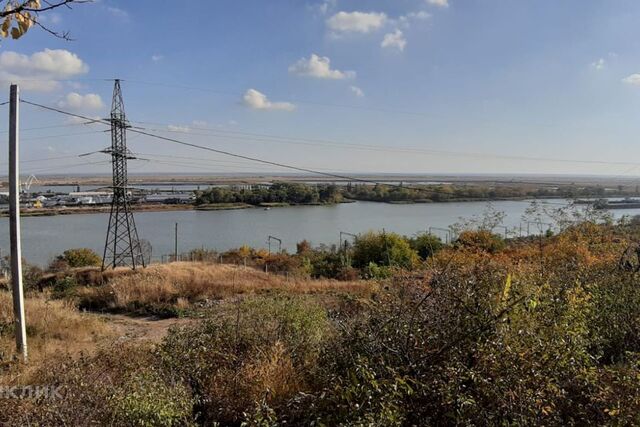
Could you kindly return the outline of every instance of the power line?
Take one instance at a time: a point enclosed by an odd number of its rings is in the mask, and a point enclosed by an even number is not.
[[[83,126],[88,124],[84,122],[80,122],[78,123],[71,123],[55,125],[46,126],[29,128],[24,128],[20,129],[20,132],[43,130],[57,128],[64,128],[68,127]],[[0,133],[6,133],[9,131],[7,130],[2,130]]]
[[[20,160],[20,163],[31,163],[47,161],[59,160],[66,159],[74,158],[78,158],[82,155],[68,155],[66,156],[62,156],[43,158],[38,159]],[[8,164],[8,162],[1,162],[0,164],[4,164],[2,165]]]
[[[33,169],[23,172],[26,174],[32,174],[46,172],[65,170],[70,168],[74,168],[83,166],[92,165],[109,164],[109,161],[98,161],[96,162],[86,162],[70,164],[61,165],[53,167]]]
[[[168,161],[164,160],[159,160],[151,159],[150,161],[157,164],[187,167],[200,170],[212,172],[212,166],[208,165],[189,162]],[[248,166],[233,166],[217,165],[216,168],[225,168],[233,170],[242,169],[250,169],[254,172],[256,167],[261,168],[266,168],[266,166],[263,167],[259,166],[250,167]],[[270,172],[274,171],[274,169],[261,169],[265,172]]]
[[[80,118],[90,122],[86,124],[100,123],[109,126],[112,124],[108,120],[97,118],[92,118],[78,114],[65,111],[64,110],[35,103],[28,101],[24,99],[21,99],[20,102],[47,110],[55,112],[71,117]]]
[[[397,188],[410,190],[419,192],[451,194],[448,191],[441,189],[431,187],[427,188],[421,187],[409,187],[390,183],[386,183],[370,179],[357,177],[292,165],[284,163],[271,161],[250,156],[235,153],[202,145],[154,134],[141,129],[129,128],[129,132],[184,146],[198,149],[245,160],[258,163],[301,172],[343,180],[384,186],[392,188]],[[56,108],[43,105],[22,100],[24,103],[65,115],[87,119],[85,116],[72,113]],[[106,120],[98,119],[96,122],[108,123]],[[545,185],[553,185],[553,183],[545,183]],[[509,183],[516,183],[513,181],[506,181]],[[533,184],[530,182],[524,182],[527,184]]]
[[[189,127],[193,129],[205,131],[209,133],[195,133],[190,130],[168,129],[159,129],[147,128],[146,130],[161,132],[187,134],[197,136],[212,136],[244,141],[250,141],[311,146],[323,146],[368,151],[401,153],[452,156],[457,157],[490,158],[509,160],[588,164],[615,165],[635,165],[640,166],[639,162],[590,160],[523,156],[515,155],[506,155],[472,152],[459,152],[447,150],[429,149],[410,147],[393,147],[368,144],[359,144],[320,139],[290,137],[256,133],[195,127]],[[140,122],[133,122],[142,124],[163,125],[162,123]]]
[[[86,132],[81,132],[69,134],[50,135],[46,136],[33,137],[25,138],[21,138],[21,141],[44,140],[49,139],[53,139],[71,137],[88,135],[100,133],[104,133],[104,131],[88,131]]]
[[[185,156],[167,155],[154,154],[146,153],[138,153],[133,154],[146,157],[158,157],[170,159],[177,159],[192,160],[196,162],[180,162],[186,164],[207,165],[211,163],[225,165],[229,165],[228,167],[232,167],[231,165],[240,165],[237,167],[242,167],[246,168],[250,165],[254,165],[255,162],[247,161],[234,161],[202,158]],[[350,173],[354,172],[348,171],[342,171],[334,169],[316,168],[313,169],[337,172]],[[267,170],[273,170],[272,168]]]
[[[304,168],[283,163],[270,161],[217,149],[197,144],[182,141],[175,139],[153,134],[143,130],[130,128],[129,131],[135,133],[189,147],[208,151],[232,157],[286,169],[344,180],[370,184],[383,185],[394,188],[410,189],[416,191],[427,191],[431,193],[439,193],[434,188],[429,189],[409,187],[393,184],[385,184],[378,181],[321,171],[309,168]],[[23,100],[24,103],[65,115],[91,120],[93,120],[84,116],[59,109]],[[105,124],[111,124],[104,120],[94,120]]]
[[[264,142],[297,143],[303,145],[321,145],[334,146],[338,148],[350,148],[362,150],[370,150],[386,152],[401,152],[412,153],[435,154],[451,156],[494,158],[508,160],[573,163],[588,164],[616,165],[631,166],[640,166],[640,163],[628,161],[610,161],[533,157],[509,155],[501,155],[482,153],[466,153],[444,150],[412,148],[410,147],[397,147],[397,148],[373,145],[362,144],[344,143],[328,140],[322,140],[299,138],[284,137],[265,134],[254,134],[247,132],[225,131],[229,133],[237,133],[267,138],[256,141]],[[21,102],[34,106],[69,116],[79,118],[86,120],[91,124],[99,123],[109,125],[111,124],[103,119],[98,119],[72,113],[56,108],[30,102],[22,99]],[[180,133],[203,136],[212,136],[205,134],[200,134],[176,130],[160,130],[156,129],[153,131]],[[226,132],[224,131],[200,128],[202,130],[208,130],[212,132]],[[137,122],[133,121],[133,123],[147,124],[155,124],[150,122]],[[243,139],[238,137],[233,137],[222,135],[226,138]],[[135,129],[128,129],[131,131],[137,130]]]

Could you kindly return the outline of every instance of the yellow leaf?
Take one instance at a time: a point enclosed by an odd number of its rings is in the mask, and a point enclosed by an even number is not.
[[[19,21],[18,24],[19,27],[21,32],[24,34],[31,26],[32,22],[30,20],[24,19],[26,20]]]
[[[9,29],[11,25],[12,16],[8,16],[4,21],[2,25],[2,31],[7,32],[8,32]]]
[[[14,39],[19,39],[24,33],[19,27],[15,27],[11,29],[11,37]]]
[[[30,0],[28,6],[29,8],[36,9],[40,9],[41,7],[41,1],[39,0]]]
[[[503,302],[507,301],[509,297],[510,293],[512,278],[511,273],[509,273],[506,280],[503,292],[502,299]]]

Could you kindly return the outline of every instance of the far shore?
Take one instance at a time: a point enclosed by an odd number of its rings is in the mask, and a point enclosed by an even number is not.
[[[306,204],[272,203],[265,203],[258,205],[253,205],[242,203],[220,203],[214,204],[195,205],[191,204],[131,204],[132,212],[153,212],[176,211],[212,211],[258,209],[268,209],[281,207],[304,206],[330,206],[335,204],[312,203]],[[110,205],[102,205],[100,206],[82,206],[39,208],[21,208],[21,217],[40,217],[64,215],[97,214],[110,213]],[[459,203],[474,202],[515,201],[538,200],[534,198],[478,198],[474,199],[468,198],[436,201],[426,200],[404,201],[380,201],[358,200],[344,200],[337,204],[358,202],[381,203],[396,205]],[[8,210],[4,209],[0,211],[0,218],[8,216]],[[563,197],[545,197],[542,199],[563,199]]]

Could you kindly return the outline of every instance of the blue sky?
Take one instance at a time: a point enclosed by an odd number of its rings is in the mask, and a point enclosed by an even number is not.
[[[0,45],[0,80],[6,89],[10,81],[20,81],[24,98],[90,116],[107,116],[113,83],[102,79],[122,78],[128,119],[155,133],[242,154],[306,167],[343,172],[480,173],[547,173],[640,175],[640,167],[630,164],[640,157],[640,42],[640,2],[629,0],[573,0],[555,1],[471,0],[315,1],[289,0],[181,1],[140,0],[132,1],[104,0],[42,16],[53,29],[70,31],[75,42],[60,41],[35,28],[18,41],[4,40]],[[107,160],[99,155],[73,160],[72,155],[98,150],[109,144],[108,134],[100,133],[102,126],[77,124],[65,117],[22,106],[22,156],[24,160],[57,159],[23,164],[24,173],[109,172],[108,164],[79,165]],[[152,161],[131,163],[131,172],[177,172],[214,173],[276,170],[131,134],[129,148]],[[525,160],[520,157],[560,159],[556,161]],[[29,128],[58,125],[65,127],[34,130]],[[566,160],[600,161],[605,163],[579,163]]]

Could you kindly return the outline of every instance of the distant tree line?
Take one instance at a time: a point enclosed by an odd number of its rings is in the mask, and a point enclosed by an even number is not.
[[[233,188],[215,187],[202,191],[196,192],[196,204],[241,203],[253,205],[258,205],[268,203],[313,204],[322,204],[337,203],[342,200],[342,195],[340,189],[335,185],[311,185],[295,183],[281,183],[277,182],[270,186],[258,186],[250,188]]]
[[[254,205],[269,203],[314,204],[322,204],[339,203],[345,199],[367,201],[397,203],[490,200],[556,197],[568,198],[616,196],[638,196],[638,188],[620,186],[610,189],[596,185],[587,186],[565,185],[555,187],[530,184],[498,185],[468,184],[451,184],[404,186],[400,185],[368,184],[338,186],[333,184],[314,185],[298,183],[286,183],[282,182],[267,186],[258,186],[248,189],[216,187],[196,192],[196,204],[244,203]]]
[[[603,197],[607,192],[604,186],[581,186],[569,185],[556,187],[538,186],[526,184],[518,185],[499,185],[495,186],[474,184],[464,185],[443,184],[439,185],[405,187],[377,184],[375,185],[347,185],[343,191],[343,196],[347,199],[383,202],[411,202],[430,201],[437,202],[455,200],[489,200],[523,198],[561,197],[565,198],[586,197]],[[621,186],[608,193],[612,195],[620,195],[629,196],[638,194],[636,188],[625,188]]]

